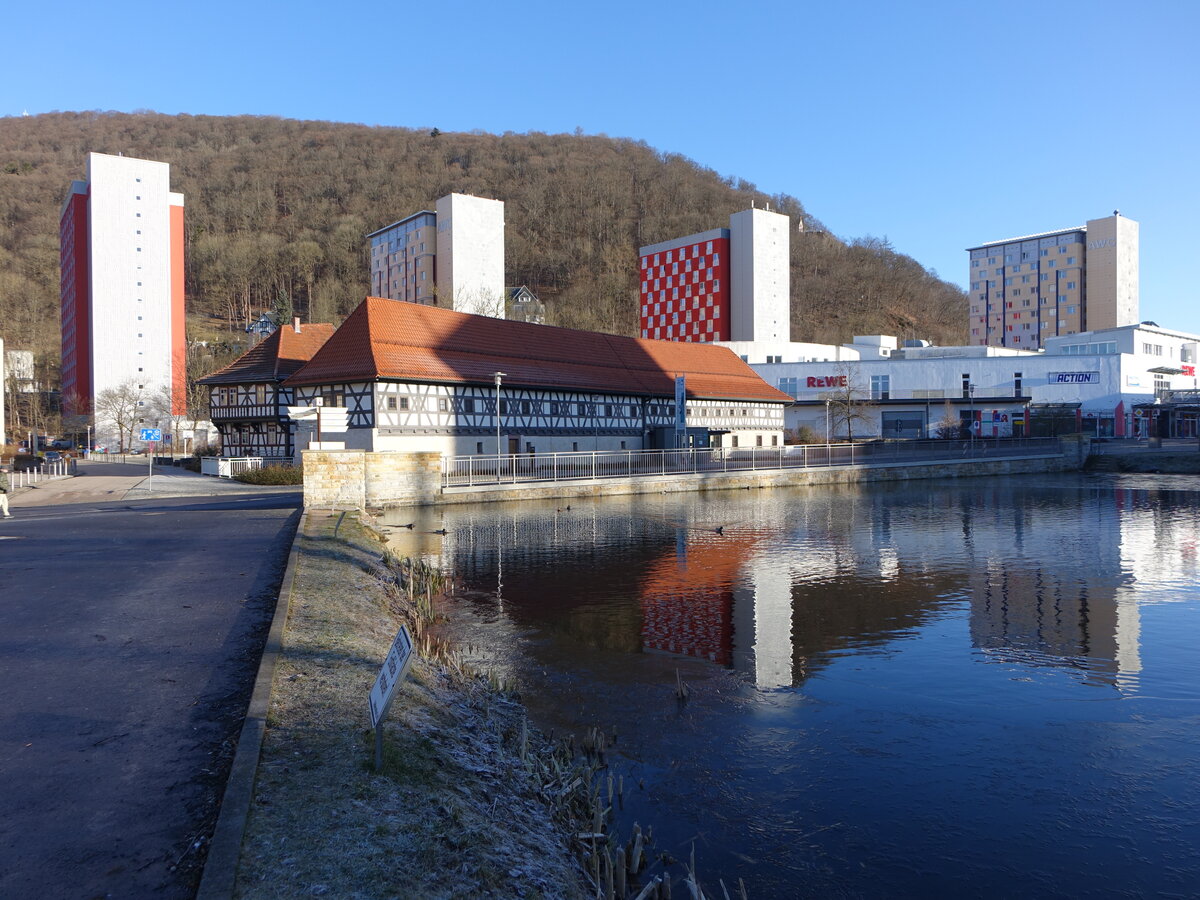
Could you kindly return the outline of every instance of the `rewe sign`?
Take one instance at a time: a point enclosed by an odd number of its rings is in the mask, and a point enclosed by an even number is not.
[[[815,377],[808,377],[806,380],[806,386],[811,389],[832,388],[844,388],[848,386],[848,376],[844,375],[833,375],[835,376]]]

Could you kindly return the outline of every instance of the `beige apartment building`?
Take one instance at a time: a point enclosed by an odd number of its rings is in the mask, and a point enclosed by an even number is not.
[[[371,295],[425,304],[434,304],[436,297],[436,265],[437,217],[433,211],[421,211],[369,234],[371,278]]]
[[[505,316],[504,205],[502,201],[454,193],[438,198],[434,211],[421,211],[368,234],[371,274],[371,296],[440,306],[458,311],[501,318]]]
[[[968,318],[969,344],[1008,347],[1020,350],[1038,350],[1048,338],[1134,324],[1139,321],[1138,270],[1138,223],[1115,212],[1111,217],[1089,220],[1085,226],[988,243],[968,249],[970,261]]]

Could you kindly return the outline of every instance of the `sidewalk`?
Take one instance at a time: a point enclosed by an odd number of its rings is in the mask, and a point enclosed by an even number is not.
[[[176,468],[156,468],[151,477],[148,465],[117,463],[82,460],[78,462],[77,475],[52,479],[22,488],[10,495],[10,504],[15,515],[23,507],[193,496],[218,496],[297,492],[301,490],[301,486],[258,486],[194,473]]]

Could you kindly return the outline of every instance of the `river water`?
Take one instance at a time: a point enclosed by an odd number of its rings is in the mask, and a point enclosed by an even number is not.
[[[627,786],[620,825],[653,824],[658,848],[685,860],[694,845],[702,879],[744,880],[751,897],[1042,897],[1200,895],[1200,524],[1200,478],[1066,475],[864,486],[739,491],[438,508],[421,511],[413,529],[392,532],[397,552],[427,556],[458,576],[463,587],[448,612],[454,637],[470,646],[472,660],[517,685],[538,724],[559,734],[598,726],[619,736],[610,762]],[[687,703],[675,700],[678,679],[688,685]]]

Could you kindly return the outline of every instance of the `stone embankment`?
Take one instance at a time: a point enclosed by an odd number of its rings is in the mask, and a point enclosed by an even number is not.
[[[441,457],[436,453],[368,452],[359,450],[303,451],[304,503],[307,508],[342,509],[383,508],[420,505],[441,505],[516,500],[585,497],[876,482],[1027,474],[1079,470],[1088,452],[1087,440],[1069,436],[1061,439],[1062,453],[1033,453],[1024,457],[978,455],[968,458],[858,465],[641,476],[444,488],[441,483]]]

